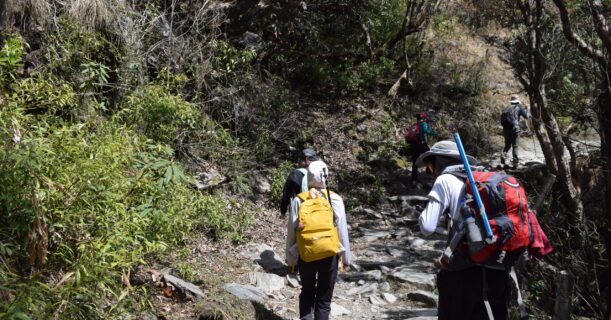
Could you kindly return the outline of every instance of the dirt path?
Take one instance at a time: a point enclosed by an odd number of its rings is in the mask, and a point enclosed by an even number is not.
[[[356,263],[353,268],[341,273],[335,289],[332,308],[332,319],[436,319],[435,275],[437,267],[436,261],[444,244],[444,235],[438,234],[428,239],[420,238],[416,219],[427,200],[422,191],[415,190],[408,195],[390,197],[385,203],[376,208],[364,208],[348,213],[351,243]],[[243,257],[252,262],[252,272],[243,275],[233,287],[255,292],[267,309],[283,319],[297,319],[299,287],[296,283],[292,286],[286,274],[287,270],[283,263],[284,251],[284,243],[279,240],[272,243],[252,243],[245,246],[242,251]],[[277,229],[277,239],[282,240],[285,233],[284,220],[275,219],[273,228]]]
[[[368,208],[359,207],[347,212],[349,224],[350,238],[355,264],[352,268],[340,274],[335,289],[332,307],[332,319],[437,319],[437,298],[435,286],[435,276],[439,268],[438,259],[445,244],[445,230],[441,228],[432,236],[424,239],[419,231],[417,219],[427,201],[426,194],[432,185],[432,178],[415,188],[410,188],[408,183],[403,183],[400,177],[395,177],[396,182],[408,188],[402,188],[401,194],[389,196],[380,206]],[[300,288],[298,282],[287,275],[288,269],[284,263],[284,240],[286,236],[285,221],[274,212],[267,216],[265,223],[273,236],[253,237],[252,242],[236,249],[241,253],[246,269],[251,269],[227,289],[238,296],[257,301],[272,313],[260,319],[298,319],[298,299]],[[520,141],[520,164],[544,163],[543,154],[536,138],[524,135]],[[499,166],[500,150],[486,163],[492,168]],[[585,143],[575,145],[596,145],[596,141]]]

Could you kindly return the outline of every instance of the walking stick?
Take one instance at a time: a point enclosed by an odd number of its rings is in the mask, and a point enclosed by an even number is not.
[[[480,213],[485,230],[486,234],[486,242],[490,244],[496,242],[496,238],[493,233],[489,222],[487,216],[485,208],[482,201],[474,179],[472,171],[470,166],[459,135],[458,133],[454,133],[453,135],[457,145],[467,176],[469,182],[477,205]]]

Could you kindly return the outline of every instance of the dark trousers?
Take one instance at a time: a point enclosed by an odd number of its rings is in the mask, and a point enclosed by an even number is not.
[[[513,127],[503,127],[503,132],[504,136],[505,144],[503,151],[503,156],[508,152],[510,148],[512,148],[513,158],[513,162],[519,162],[518,153],[518,143],[520,134],[519,130]]]
[[[487,295],[492,311],[495,320],[504,320],[508,319],[509,279],[508,272],[501,270],[485,269],[479,266],[475,266],[464,270],[456,271],[443,270],[438,273],[437,278],[437,284],[439,292],[438,320],[488,320],[489,318],[484,303],[484,298],[483,277],[486,277]]]
[[[410,151],[412,162],[412,170],[411,175],[412,181],[416,181],[418,177],[418,169],[415,163],[418,158],[421,154],[430,150],[430,149],[426,143],[427,142],[421,141],[423,142],[412,143],[410,146]]]
[[[338,255],[311,262],[305,262],[300,259],[298,263],[299,272],[301,277],[302,289],[299,298],[299,307],[300,319],[305,320],[328,320],[331,309],[331,301],[338,272]]]

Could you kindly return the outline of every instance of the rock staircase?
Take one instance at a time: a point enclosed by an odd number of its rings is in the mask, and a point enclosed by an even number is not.
[[[334,290],[331,319],[403,319],[424,320],[437,319],[437,297],[435,287],[435,276],[438,269],[437,261],[445,244],[445,231],[441,229],[434,235],[425,239],[420,234],[417,219],[426,202],[424,187],[416,190],[419,195],[399,196],[390,197],[382,204],[374,208],[359,208],[348,213],[349,229],[354,265],[340,274]],[[274,246],[261,243],[252,243],[246,246],[242,252],[243,256],[253,262],[252,272],[246,274],[240,284],[234,283],[224,286],[227,291],[243,299],[249,299],[262,306],[274,314],[274,319],[298,319],[298,299],[300,288],[297,277],[288,273],[288,268],[284,263],[284,243],[280,241]],[[285,228],[284,222],[278,224],[279,229]],[[270,319],[269,313],[259,319]],[[279,237],[286,233],[279,230]]]

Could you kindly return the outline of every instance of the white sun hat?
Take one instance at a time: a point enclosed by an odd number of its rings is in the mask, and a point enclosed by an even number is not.
[[[517,95],[512,95],[510,99],[510,103],[513,104],[521,104],[521,101]]]

